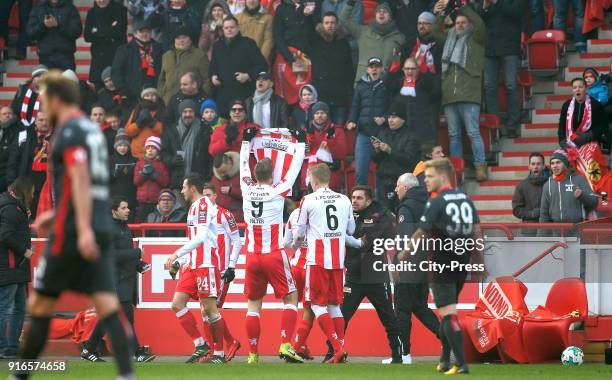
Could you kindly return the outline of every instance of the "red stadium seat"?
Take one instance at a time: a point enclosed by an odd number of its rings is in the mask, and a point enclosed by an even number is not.
[[[453,187],[458,188],[459,188],[463,185],[464,181],[464,177],[465,165],[464,159],[460,157],[448,157],[452,164],[455,170],[455,177],[453,183]]]
[[[564,67],[563,58],[565,54],[565,32],[558,30],[543,30],[535,32],[527,42],[526,51],[528,70],[535,75],[542,76],[554,76]]]
[[[350,131],[345,129],[346,147],[347,156],[354,157],[355,149],[356,136],[357,134],[356,130],[350,130]]]
[[[569,328],[573,323],[586,320],[588,309],[588,304],[585,285],[581,278],[565,278],[554,283],[548,294],[545,307],[540,306],[525,317],[522,335],[527,357],[530,363],[538,363],[553,360],[558,360],[562,352],[569,344]]]

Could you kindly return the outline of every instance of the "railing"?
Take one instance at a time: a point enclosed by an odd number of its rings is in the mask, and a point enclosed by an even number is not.
[[[538,262],[558,248],[562,247],[563,248],[568,249],[568,244],[561,242],[557,242],[548,248],[539,255],[530,261],[513,274],[512,276],[516,278],[523,273],[533,266]]]

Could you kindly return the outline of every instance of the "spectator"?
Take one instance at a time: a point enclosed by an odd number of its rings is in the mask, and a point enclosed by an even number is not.
[[[433,160],[446,157],[442,146],[438,145],[434,143],[425,143],[421,145],[422,160],[417,163],[412,173],[418,179],[421,186],[425,186],[424,180],[425,178],[425,162],[429,160]]]
[[[89,84],[84,80],[79,79],[75,71],[71,69],[63,71],[62,75],[76,83],[79,87],[80,101],[80,109],[85,113],[89,114],[93,105],[97,102],[97,97],[94,91],[93,85]]]
[[[562,150],[557,150],[551,155],[550,164],[552,175],[544,184],[540,204],[540,209],[539,222],[572,223],[578,223],[584,221],[587,213],[595,209],[598,202],[597,196],[594,194],[585,178],[580,175],[574,173],[568,160],[567,153]],[[541,230],[537,234],[544,234],[545,232]]]
[[[138,161],[134,169],[134,184],[137,188],[137,199],[139,206],[137,217],[137,221],[142,222],[146,220],[149,213],[154,211],[160,190],[168,186],[170,180],[168,171],[164,164],[160,159],[161,145],[160,137],[152,136],[146,140],[144,158]]]
[[[187,212],[177,200],[176,196],[172,190],[168,189],[165,189],[160,192],[157,205],[154,211],[149,214],[147,218],[147,223],[185,223],[187,216]],[[185,236],[183,230],[147,230],[147,237],[178,237]]]
[[[207,54],[209,61],[212,59],[212,48],[215,42],[223,37],[223,21],[227,16],[231,15],[226,2],[223,0],[212,0],[206,6],[204,15],[202,19],[201,31],[198,46],[202,50]]]
[[[240,35],[237,19],[228,16],[223,23],[224,38],[215,43],[209,72],[212,83],[215,88],[215,99],[222,115],[228,115],[230,103],[235,98],[244,99],[250,96],[254,90],[254,80],[258,72],[267,71],[267,63],[253,40]]]
[[[351,111],[348,118],[347,129],[350,130],[357,128],[357,133],[355,147],[355,157],[356,185],[368,185],[368,178],[373,149],[371,142],[371,138],[376,136],[385,122],[385,114],[391,101],[382,78],[382,59],[377,57],[371,57],[368,61],[367,72],[357,84],[352,102]]]
[[[126,43],[127,21],[127,10],[123,5],[111,0],[95,0],[94,5],[87,14],[84,30],[84,37],[85,41],[91,43],[91,63],[89,75],[89,81],[95,84],[97,89],[101,89],[104,85],[101,81],[101,74],[104,69],[112,64],[115,53],[118,47]]]
[[[422,13],[431,9],[432,0],[417,0],[413,1],[395,0],[389,0],[389,5],[392,10],[393,16],[394,19],[400,32],[405,36],[408,43],[412,43],[417,37],[417,21]]]
[[[374,151],[373,160],[377,163],[376,176],[377,200],[385,207],[391,210],[395,210],[397,205],[394,190],[396,186],[397,178],[406,171],[412,172],[419,160],[419,148],[415,132],[411,130],[405,125],[406,115],[405,107],[399,103],[393,103],[388,112],[387,123],[380,131],[377,138],[372,140],[372,144]]]
[[[237,99],[230,103],[230,118],[228,122],[215,130],[212,135],[209,150],[210,155],[212,156],[229,151],[239,152],[242,139],[243,131],[248,128],[260,128],[260,126],[253,123],[247,122],[246,113],[246,106],[244,101]]]
[[[287,104],[284,99],[274,94],[274,83],[272,75],[267,72],[259,72],[256,78],[256,87],[254,95],[246,100],[247,120],[259,125],[264,129],[271,128],[288,128],[288,109]]]
[[[344,185],[344,173],[342,169],[342,162],[346,157],[346,139],[344,131],[342,127],[334,124],[330,119],[330,110],[328,105],[323,102],[318,102],[312,106],[313,119],[306,128],[306,139],[309,150],[311,156],[308,160],[308,166],[320,163],[326,163],[331,171],[331,176],[329,184],[330,189],[337,192],[343,192]],[[302,183],[302,189],[306,189],[305,183]]]
[[[216,104],[213,99],[208,99],[203,102],[200,108],[201,122],[203,126],[210,128],[211,133],[215,131],[217,128],[226,123],[226,120],[220,117]]]
[[[28,283],[31,279],[30,268],[30,258],[32,254],[28,214],[33,190],[30,181],[24,178],[19,178],[8,186],[8,191],[0,195],[0,356],[4,359],[16,359],[24,320]]]
[[[553,29],[563,30],[567,35],[567,21],[569,9],[571,4],[574,16],[574,24],[573,31],[576,51],[579,53],[586,53],[586,41],[585,37],[582,33],[585,13],[585,2],[580,0],[554,0],[553,3],[554,14],[553,21]]]
[[[179,109],[180,117],[175,124],[166,126],[162,139],[162,146],[161,157],[170,174],[170,183],[169,187],[174,190],[180,190],[185,176],[192,173],[198,173],[208,180],[211,176],[212,160],[208,153],[211,136],[211,130],[201,125],[198,115],[198,111],[199,107],[191,100],[185,100],[179,104]]]
[[[156,88],[145,88],[141,93],[141,99],[132,112],[126,124],[125,131],[132,140],[131,147],[131,151],[133,156],[138,159],[143,159],[145,148],[144,145],[146,140],[152,136],[161,136],[163,132],[162,116],[164,112],[164,107],[163,102],[159,97]]]
[[[33,0],[18,0],[18,8],[19,26],[15,60],[22,60],[26,59],[27,53],[28,42],[27,25],[29,16],[33,6]],[[7,0],[0,2],[0,38],[3,38],[5,42],[9,40],[9,18],[11,14],[11,10],[17,0]]]
[[[49,68],[56,68],[62,70],[71,69],[76,70],[74,55],[76,48],[76,40],[80,37],[82,30],[81,20],[77,9],[69,0],[47,0],[42,1],[33,8],[27,23],[27,28],[29,39],[37,41],[37,52],[40,64],[47,66]]]
[[[276,10],[273,29],[274,43],[277,54],[273,70],[275,77],[275,93],[285,99],[288,105],[293,105],[299,102],[298,91],[301,86],[311,82],[311,63],[308,57],[312,50],[308,40],[308,31],[315,26],[314,14],[317,3],[298,0],[283,0]]]
[[[131,99],[137,99],[140,92],[143,88],[157,87],[158,77],[161,70],[162,58],[162,53],[161,46],[156,42],[151,40],[151,27],[145,22],[135,22],[131,25],[134,32],[133,40],[128,43],[119,47],[116,51],[112,66],[112,81],[121,95]]]
[[[531,25],[531,29],[528,35],[532,35],[532,34],[545,28],[545,17],[543,4],[543,0],[530,0]]]
[[[598,71],[594,68],[586,68],[583,73],[583,78],[586,84],[587,88],[587,93],[591,98],[595,99],[603,106],[607,105],[609,99],[609,95],[608,88],[599,77]]]
[[[41,191],[46,179],[48,160],[50,152],[50,141],[53,130],[47,120],[44,111],[39,111],[36,116],[36,122],[34,126],[30,126],[20,132],[17,137],[13,142],[9,150],[9,158],[7,170],[7,182],[10,183],[20,177],[28,177],[34,187],[34,193],[30,208],[31,215],[31,219],[35,220]]]
[[[318,94],[316,88],[310,84],[306,84],[300,88],[299,95],[300,100],[297,106],[293,108],[291,115],[290,128],[295,131],[300,130],[305,130],[307,125],[309,124],[312,119],[311,107],[318,101]]]
[[[202,80],[196,72],[188,72],[180,77],[180,89],[171,98],[167,105],[164,117],[164,124],[169,125],[175,123],[180,116],[178,111],[179,105],[182,101],[189,99],[195,102],[198,107],[202,104],[203,101],[207,99],[207,93],[201,88]]]
[[[99,126],[105,138],[108,153],[108,157],[110,157],[114,150],[114,145],[115,137],[117,130],[113,129],[110,124],[106,123],[106,112],[103,106],[98,103],[92,105],[90,116],[90,120]]]
[[[544,156],[541,153],[535,152],[530,154],[529,159],[529,173],[526,179],[519,182],[515,188],[512,200],[512,205],[513,215],[525,222],[538,222],[540,215],[540,203],[542,196],[542,191],[544,184],[550,176],[550,171],[546,168]],[[521,233],[525,236],[537,236],[537,229],[523,229]]]
[[[566,150],[572,147],[580,147],[591,142],[597,142],[601,140],[601,135],[603,131],[607,130],[607,121],[604,109],[600,103],[586,94],[586,83],[584,79],[575,77],[572,81],[572,87],[573,97],[565,102],[562,107],[559,119],[558,135],[559,139],[559,145]]]
[[[127,198],[129,207],[132,209],[137,209],[136,194],[136,188],[134,185],[134,169],[137,161],[130,153],[130,141],[129,136],[125,133],[124,129],[119,129],[115,137],[114,146],[114,151],[109,160],[110,174],[110,193],[111,197],[120,196]]]
[[[487,113],[499,116],[498,78],[501,67],[504,73],[504,82],[506,90],[507,110],[506,130],[509,138],[517,138],[520,134],[520,120],[521,114],[517,81],[517,73],[520,68],[522,51],[521,42],[522,23],[526,5],[526,0],[484,0],[480,9],[480,14],[486,25],[487,39],[485,53],[484,86]]]
[[[311,30],[309,37],[312,51],[309,56],[312,62],[312,83],[318,90],[321,101],[326,102],[330,107],[330,116],[333,123],[340,125],[344,125],[352,91],[354,74],[349,43],[344,31],[338,24],[338,16],[334,13],[325,13],[321,23]]]
[[[154,13],[157,11],[160,12],[167,6],[167,0],[127,0],[126,6],[128,11],[132,17],[132,24],[140,24],[146,20]],[[153,38],[157,41],[159,41],[159,33],[153,32]]]
[[[323,0],[321,6],[321,14],[324,16],[329,13],[333,13],[337,15],[340,15],[342,11],[346,6],[349,0]],[[364,12],[362,1],[356,1],[352,9],[350,16],[353,21],[357,24],[363,24]]]
[[[483,67],[486,32],[483,21],[469,5],[460,9],[454,23],[454,27],[444,33],[443,28],[445,18],[443,2],[438,2],[435,9],[439,15],[431,31],[437,44],[444,45],[442,60],[442,104],[447,121],[450,144],[450,157],[463,157],[463,150],[461,126],[463,124],[471,141],[473,156],[473,162],[476,169],[476,181],[483,181],[487,179],[487,173],[484,146],[479,127],[479,120],[481,97],[481,75]]]
[[[121,125],[121,121],[119,117],[119,115],[112,111],[106,111],[105,113],[104,122],[107,126],[116,132],[120,129]],[[114,142],[113,140],[113,144],[114,146]]]
[[[9,184],[7,180],[11,147],[17,139],[17,137],[20,131],[21,127],[20,123],[14,115],[11,108],[7,106],[2,106],[0,109],[0,192],[4,192]]]
[[[269,64],[272,59],[272,52],[274,44],[273,37],[273,17],[268,13],[266,9],[262,7],[259,0],[246,0],[245,4],[246,6],[245,11],[235,16],[239,23],[240,29],[243,36],[253,39],[260,50],[263,56]]]
[[[158,30],[161,35],[161,42],[163,53],[171,49],[178,31],[185,27],[192,41],[198,41],[200,33],[200,29],[201,15],[192,7],[187,4],[185,0],[168,0],[168,8],[162,10],[158,8],[155,12],[151,14],[147,20],[152,28]]]
[[[101,78],[103,86],[97,93],[99,103],[109,112],[116,113],[121,117],[126,116],[130,109],[130,99],[120,93],[114,84],[112,77],[112,69],[109,65],[101,72]]]
[[[438,140],[437,131],[437,122],[434,126],[432,114],[434,113],[435,105],[440,99],[440,92],[439,83],[434,74],[429,72],[421,73],[417,61],[413,58],[409,57],[403,63],[401,71],[398,65],[392,66],[385,80],[385,86],[389,93],[395,95],[395,101],[405,105],[407,118],[406,123],[409,129],[413,130],[418,138],[419,143],[430,142],[434,142]]]
[[[399,30],[392,18],[392,14],[390,6],[384,2],[378,5],[375,10],[375,18],[371,21],[370,25],[362,25],[357,23],[351,19],[351,13],[355,4],[355,0],[348,0],[346,6],[340,14],[340,19],[342,26],[346,28],[356,39],[359,51],[359,56],[355,80],[356,84],[365,75],[371,57],[381,57],[383,67],[387,67],[391,64],[394,49],[399,49],[405,41],[405,37]]]
[[[18,115],[22,126],[27,127],[34,125],[40,108],[39,87],[43,74],[47,73],[47,66],[39,65],[32,71],[31,78],[23,84],[18,86],[18,90],[13,99],[11,104],[11,108],[14,115]]]
[[[213,160],[213,176],[210,182],[215,188],[217,196],[216,204],[232,212],[237,222],[240,223],[244,222],[242,206],[242,193],[240,187],[240,179],[239,170],[240,160],[239,153],[229,151],[229,152],[217,154]]]

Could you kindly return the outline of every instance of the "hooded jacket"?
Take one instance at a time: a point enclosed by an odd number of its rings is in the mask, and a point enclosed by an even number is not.
[[[219,174],[216,168],[213,167],[213,172],[214,174],[211,180],[211,184],[215,186],[217,197],[216,204],[232,212],[237,222],[241,224],[244,220],[242,206],[242,193],[240,187],[239,165],[240,161],[240,155],[236,152],[228,152],[225,154],[232,158],[233,166],[228,171],[227,175],[224,177]],[[225,194],[222,190],[222,188],[229,188]]]
[[[32,9],[27,25],[27,32],[30,39],[37,41],[37,47],[38,55],[73,54],[76,50],[76,41],[82,33],[82,26],[80,16],[77,9],[71,2],[64,0],[60,0],[56,6],[51,6],[48,1],[44,1]],[[44,24],[44,19],[45,15],[53,15],[57,21],[57,27],[51,28],[47,28]]]
[[[540,215],[540,203],[542,196],[543,187],[550,177],[550,170],[545,168],[541,176],[533,177],[530,173],[527,178],[519,182],[515,189],[512,200],[512,205],[513,215],[525,222],[538,222]]]
[[[540,205],[540,211],[539,222],[560,222],[577,223],[585,220],[587,213],[595,209],[598,203],[598,199],[591,189],[585,178],[577,174],[571,174],[566,170],[564,179],[560,182],[556,180],[551,176],[544,185]],[[577,186],[582,189],[582,194],[577,199],[574,195]]]
[[[24,257],[25,251],[31,247],[30,231],[28,221],[28,217],[26,209],[22,203],[7,193],[0,194],[0,286],[29,282],[30,280],[30,260]]]
[[[587,93],[589,96],[595,99],[603,105],[607,105],[609,98],[609,92],[608,87],[604,84],[602,80],[597,80],[592,86],[588,88]]]
[[[147,216],[147,223],[185,223],[187,215],[187,211],[181,206],[180,202],[176,201],[174,207],[167,217],[163,217],[159,209],[159,206],[156,206],[155,210]],[[185,233],[183,231],[175,230],[149,230],[146,235],[148,237],[174,237],[185,236]]]
[[[311,155],[315,155],[323,142],[326,142],[333,160],[333,163],[327,163],[331,171],[331,175],[329,184],[329,188],[337,192],[341,192],[344,185],[344,173],[341,169],[341,161],[345,159],[347,155],[345,132],[343,128],[329,121],[319,130],[313,125],[314,121],[311,121],[309,126],[305,129],[307,130],[306,139],[308,148]],[[302,169],[302,173],[306,173],[308,165],[310,164],[309,160],[305,160]],[[305,177],[307,176],[302,176],[302,188],[306,189]],[[317,161],[317,163],[323,163],[323,161]]]
[[[230,15],[231,12],[226,1],[224,0],[211,0],[206,6],[203,12],[202,22],[200,36],[197,42],[197,47],[203,50],[207,55],[210,61],[212,57],[212,47],[215,42],[223,37],[222,25],[212,25],[212,17],[211,12],[213,7],[217,5],[223,9],[225,15]]]
[[[349,122],[355,122],[357,125],[358,132],[368,136],[376,136],[383,126],[379,126],[373,121],[374,117],[385,116],[390,104],[391,98],[385,85],[382,77],[373,82],[366,72],[356,85],[354,92],[351,109],[348,119]]]

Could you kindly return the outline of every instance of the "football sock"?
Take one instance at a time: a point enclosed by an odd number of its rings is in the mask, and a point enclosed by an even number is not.
[[[281,321],[281,328],[280,333],[281,339],[281,343],[286,343],[290,342],[292,337],[295,330],[295,326],[297,321],[297,306],[290,304],[285,304],[282,314]]]
[[[38,358],[46,344],[51,318],[50,316],[40,317],[32,316],[31,319],[29,331],[26,338],[25,343],[22,347],[19,357],[21,359],[29,360]],[[27,373],[13,375],[19,379],[27,379],[31,374]]]
[[[460,367],[465,364],[463,349],[463,336],[460,324],[458,319],[456,315],[448,315],[444,317],[443,316],[442,321],[443,329],[449,344],[455,356],[456,362],[455,364]]]
[[[203,316],[203,324],[204,338],[207,343],[212,347],[214,342],[213,337],[212,329],[211,325],[207,316]]]
[[[245,324],[248,338],[249,342],[249,353],[258,353],[258,345],[260,334],[260,316],[258,312],[247,312]]]
[[[313,325],[313,321],[309,320],[301,320],[298,325],[293,346],[296,351],[301,351],[302,347],[306,345],[306,342]]]
[[[115,312],[102,320],[110,340],[112,349],[118,366],[120,375],[124,376],[133,374],[132,356],[130,339],[132,334],[131,326],[128,321],[124,318],[123,324],[119,316],[119,313]]]
[[[334,349],[335,353],[341,352],[342,346],[340,341],[336,332],[334,323],[327,312],[320,314],[315,310],[315,306],[313,304],[313,310],[317,316],[317,321],[322,330],[327,338],[331,343]]]
[[[214,347],[214,355],[223,355],[224,332],[225,328],[225,322],[220,313],[209,318],[211,328],[213,337]]]
[[[328,308],[329,314],[334,324],[335,330],[343,347],[344,345],[344,341],[345,323],[340,307],[337,305],[329,305]]]
[[[195,347],[202,345],[204,340],[201,335],[197,328],[197,323],[195,318],[186,306],[184,309],[176,313],[176,315],[181,325],[185,331],[194,342]]]
[[[231,333],[231,332],[227,324],[225,324],[224,333],[224,337],[225,343],[228,347],[234,343],[235,341],[235,339]]]
[[[439,328],[438,338],[442,344],[442,351],[440,359],[440,362],[450,364],[451,347],[446,337],[442,323],[440,323]]]

